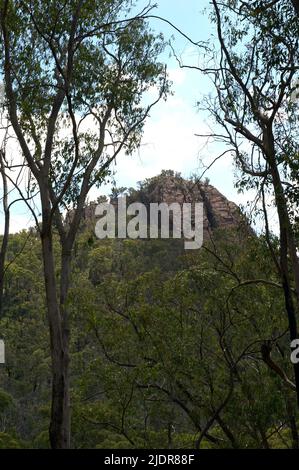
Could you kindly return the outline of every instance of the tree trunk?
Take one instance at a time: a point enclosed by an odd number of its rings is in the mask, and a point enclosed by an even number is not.
[[[46,191],[43,191],[42,200],[42,205],[47,208],[44,212],[43,227],[44,231],[47,235],[43,244],[43,254],[44,262],[50,270],[47,274],[45,269],[46,288],[51,340],[52,362],[52,374],[53,378],[52,391],[52,405],[50,429],[50,440],[52,448],[70,448],[71,423],[70,402],[70,376],[69,367],[70,361],[69,352],[70,330],[68,310],[66,302],[70,284],[71,271],[72,251],[83,208],[83,201],[77,209],[75,219],[69,228],[68,234],[66,234],[62,218],[57,207],[53,215],[54,223],[59,233],[60,238],[61,256],[61,268],[59,288],[59,301],[55,271],[55,263],[52,242],[52,231],[53,221],[48,214],[51,214],[51,207],[50,198]],[[52,287],[47,286],[50,278]]]
[[[293,5],[297,15],[299,16],[299,0],[292,0]]]
[[[240,447],[234,435],[227,424],[225,422],[221,417],[219,414],[216,419],[216,420],[224,433],[227,437],[228,439],[231,443],[233,449],[237,449]]]
[[[0,257],[0,318],[2,314],[3,304],[4,282],[5,266],[5,262],[8,243],[9,233],[10,213],[8,203],[8,191],[7,178],[5,173],[4,162],[4,157],[0,149],[0,168],[2,177],[3,185],[3,200],[4,222],[4,232],[1,246]]]
[[[68,311],[66,304],[67,296],[69,288],[71,268],[71,248],[69,251],[66,247],[62,247],[61,266],[60,291],[60,312],[62,320],[62,336],[64,355],[64,372],[66,393],[65,410],[65,421],[67,425],[68,432],[67,433],[67,448],[70,448],[70,435],[71,427],[70,404],[70,400],[69,391],[70,387],[69,364],[70,360],[69,353],[70,329]]]
[[[296,315],[299,309],[299,266],[296,251],[296,246],[283,188],[275,156],[275,149],[274,138],[271,125],[264,131],[264,144],[272,178],[274,192],[279,222],[280,240],[280,274],[283,287],[285,302],[285,307],[287,312],[288,318],[290,337],[291,341],[298,338],[297,321]],[[296,289],[296,309],[293,298],[289,269],[288,254],[290,258]],[[297,403],[299,408],[299,363],[293,364],[295,379],[297,399]]]
[[[43,210],[43,227],[41,235],[46,295],[50,335],[50,339],[52,366],[52,399],[50,429],[49,429],[51,449],[64,449],[70,447],[70,432],[69,391],[69,365],[68,342],[68,336],[65,332],[59,303],[57,293],[57,286],[55,272],[55,264],[53,247],[51,221],[49,216],[50,210]]]
[[[293,405],[291,398],[290,400],[289,392],[287,392],[285,397],[286,409],[288,418],[288,422],[290,427],[292,438],[292,448],[294,449],[298,449],[299,447],[299,439],[297,426],[296,421],[296,412]]]

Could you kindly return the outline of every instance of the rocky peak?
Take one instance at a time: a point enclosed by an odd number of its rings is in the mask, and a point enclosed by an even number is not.
[[[204,237],[207,238],[209,234],[218,228],[237,228],[244,219],[238,206],[229,200],[207,181],[199,181],[194,178],[188,179],[184,179],[180,174],[170,170],[163,170],[161,174],[138,183],[138,188],[114,188],[111,195],[110,199],[112,203],[116,203],[118,196],[126,194],[128,204],[135,202],[141,202],[147,206],[151,203],[159,203],[163,202],[170,204],[175,202],[180,204],[187,203],[203,202],[204,212]],[[94,213],[97,202],[93,202],[85,208],[84,217],[85,221],[94,221],[95,218]]]
[[[138,201],[146,204],[154,202],[159,203],[164,202],[168,204],[176,202],[182,204],[188,202],[188,203],[203,202],[204,212],[204,227],[205,237],[209,232],[219,228],[227,228],[239,226],[243,219],[239,207],[234,203],[230,201],[213,186],[206,181],[205,182],[199,181],[194,178],[190,179],[184,179],[179,173],[175,173],[171,170],[168,170],[155,177],[147,179],[139,184],[139,189],[129,192],[129,202]]]

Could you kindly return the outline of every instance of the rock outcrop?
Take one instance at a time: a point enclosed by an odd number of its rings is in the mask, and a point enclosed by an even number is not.
[[[139,189],[128,188],[114,189],[111,198],[111,202],[116,204],[118,195],[126,194],[128,204],[134,202],[141,202],[147,206],[151,203],[159,203],[163,202],[170,204],[175,202],[180,204],[187,203],[203,202],[204,212],[204,238],[206,239],[217,229],[228,229],[240,227],[240,225],[245,225],[251,231],[247,221],[241,213],[240,208],[234,203],[230,201],[213,186],[207,182],[198,181],[194,178],[190,179],[184,179],[180,174],[175,173],[171,170],[168,170],[155,177],[147,179],[139,184]],[[93,202],[85,208],[83,220],[85,225],[95,222],[95,210],[97,203]]]
[[[169,170],[161,173],[161,175],[152,178],[140,184],[140,189],[132,193],[131,200],[137,200],[146,204],[154,202],[160,203],[165,202],[169,204],[176,202],[181,204],[188,203],[203,202],[204,212],[204,231],[205,237],[210,232],[218,228],[229,228],[239,226],[243,219],[239,207],[234,203],[230,201],[213,186],[206,182],[197,181],[193,179],[183,179],[180,175]]]

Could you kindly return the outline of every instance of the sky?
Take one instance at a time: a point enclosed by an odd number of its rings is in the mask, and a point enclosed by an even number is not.
[[[122,156],[117,160],[115,168],[116,172],[115,178],[117,186],[134,187],[137,182],[160,173],[162,169],[171,169],[182,173],[185,178],[195,173],[200,176],[206,168],[224,148],[208,145],[206,140],[195,135],[209,133],[213,124],[206,113],[199,111],[197,104],[203,96],[214,92],[211,82],[198,71],[180,67],[175,57],[169,57],[170,49],[168,49],[163,57],[167,64],[170,79],[173,83],[172,88],[173,95],[168,97],[167,102],[161,101],[152,111],[146,125],[142,144],[138,152],[130,157]],[[209,0],[157,0],[157,9],[152,13],[168,20],[195,42],[209,40],[215,32],[208,18],[206,9],[209,8]],[[205,175],[215,187],[229,199],[239,204],[246,204],[249,195],[239,194],[234,186],[234,171],[231,157],[227,156],[217,161]],[[164,22],[154,18],[150,23],[152,28],[163,33],[166,39],[172,38],[172,42],[175,52],[182,60],[185,65],[199,65],[202,61],[202,50],[194,46],[185,38]]]
[[[116,167],[117,172],[116,179],[118,186],[134,186],[136,182],[159,173],[163,169],[170,169],[181,172],[183,176],[187,177],[194,173],[201,174],[203,170],[201,162],[202,157],[207,163],[210,159],[210,155],[203,155],[210,150],[203,148],[205,141],[195,136],[208,131],[208,125],[204,122],[208,117],[199,112],[196,105],[202,94],[211,92],[208,81],[197,71],[186,69],[181,69],[175,57],[169,57],[170,49],[168,49],[163,58],[167,62],[169,78],[172,82],[172,89],[173,95],[168,97],[167,102],[161,101],[153,110],[146,124],[142,145],[139,151],[134,156],[118,159]],[[193,0],[160,0],[154,14],[167,19],[196,42],[208,39],[211,33],[211,28],[207,16],[201,12],[208,3],[204,0],[199,1]],[[201,60],[201,50],[194,46],[167,24],[154,18],[150,25],[158,31],[162,31],[166,39],[173,37],[173,46],[177,54],[186,64],[197,65]],[[223,181],[223,166],[228,167],[227,161],[222,163],[222,168],[214,168],[211,174],[211,183],[230,195],[234,194],[231,174],[228,170],[226,182]]]
[[[213,91],[209,82],[200,72],[193,70],[180,68],[175,58],[169,56],[171,52],[169,48],[161,59],[167,63],[169,78],[173,82],[172,89],[173,95],[168,97],[167,101],[161,101],[152,111],[145,125],[142,144],[139,150],[131,156],[119,155],[113,168],[115,173],[116,186],[135,187],[137,182],[160,173],[162,169],[171,169],[182,173],[185,178],[193,174],[201,175],[205,166],[209,165],[219,152],[219,148],[214,148],[206,145],[206,140],[195,135],[209,132],[209,128],[212,124],[205,112],[199,112],[196,103],[200,102],[202,96]],[[206,40],[214,33],[207,15],[203,13],[204,8],[208,6],[208,0],[158,0],[154,14],[165,18],[174,24],[196,42]],[[215,187],[229,199],[239,204],[247,203],[248,195],[240,195],[234,187],[234,173],[231,160],[228,156],[216,162],[205,175]],[[151,27],[158,32],[162,31],[166,39],[170,39],[173,35],[173,46],[178,56],[182,57],[185,64],[198,65],[202,59],[202,52],[167,24],[157,19],[152,19],[150,23]],[[11,216],[11,232],[15,232],[33,225],[33,218],[24,205],[19,204],[14,207]],[[109,194],[112,185],[92,190],[89,196],[89,200],[94,200],[101,194]],[[3,218],[0,214],[1,230],[3,232]],[[145,3],[140,0],[138,4],[142,7]]]

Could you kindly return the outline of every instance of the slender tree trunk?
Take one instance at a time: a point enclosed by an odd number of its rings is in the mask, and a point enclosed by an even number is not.
[[[7,180],[5,172],[3,157],[2,151],[0,149],[0,169],[2,178],[3,186],[3,200],[4,222],[4,232],[1,246],[0,257],[0,316],[1,318],[3,307],[4,281],[5,268],[5,264],[8,242],[9,235],[10,213],[8,203],[8,189]]]
[[[47,265],[50,269],[50,273],[44,279],[52,279],[50,283],[52,287],[48,286],[47,300],[49,317],[51,341],[52,361],[52,374],[53,378],[52,391],[52,407],[50,429],[50,439],[52,448],[71,448],[71,442],[70,381],[70,358],[69,353],[70,331],[69,319],[67,303],[67,298],[70,284],[71,272],[72,251],[83,208],[83,201],[76,211],[76,216],[69,230],[68,234],[66,234],[62,218],[58,210],[53,214],[54,220],[50,220],[47,214],[51,214],[51,207],[49,195],[46,193],[42,198],[42,203],[47,209],[44,213],[43,227],[48,227],[44,232],[48,234],[45,238],[43,250],[43,257]],[[55,263],[52,242],[52,232],[53,222],[58,230],[60,238],[61,258],[61,267],[59,287],[59,301],[57,293],[58,292],[55,274]],[[54,303],[51,299],[55,299]]]
[[[297,426],[296,421],[296,411],[294,408],[293,403],[289,395],[289,392],[287,392],[285,398],[286,408],[288,419],[289,425],[291,430],[292,440],[292,448],[294,449],[298,449],[299,447],[299,439]]]
[[[299,0],[292,0],[293,5],[297,15],[299,16]]]
[[[231,443],[233,449],[237,449],[240,447],[234,435],[227,424],[225,422],[221,417],[219,414],[216,419],[216,420],[224,433],[227,437]]]
[[[265,431],[260,427],[259,430],[258,428],[261,438],[262,445],[264,449],[270,449],[270,448],[266,435]]]
[[[299,309],[299,266],[296,251],[296,246],[283,188],[275,156],[275,148],[273,132],[270,126],[264,133],[264,143],[272,179],[279,222],[280,240],[280,274],[283,287],[285,302],[285,307],[287,312],[288,318],[290,337],[291,341],[298,338],[297,320],[296,316]],[[296,388],[297,400],[298,408],[299,406],[299,363],[293,364]],[[288,254],[290,259],[296,288],[296,307],[294,302],[289,271],[289,265]]]
[[[46,191],[42,190],[41,198],[43,209],[43,215],[41,236],[45,285],[49,325],[52,366],[52,399],[50,429],[49,430],[51,447],[54,449],[64,449],[70,447],[70,416],[69,407],[70,403],[69,396],[69,367],[68,336],[65,332],[60,306],[58,299],[56,276],[52,234],[52,225],[50,215],[50,206]]]
[[[71,257],[72,253],[71,250],[63,246],[62,248],[61,265],[60,292],[60,311],[62,318],[62,336],[64,355],[64,363],[65,391],[66,395],[65,400],[65,421],[68,430],[67,435],[67,448],[70,448],[71,417],[70,412],[70,397],[69,393],[70,387],[70,378],[69,365],[70,361],[69,354],[70,330],[68,310],[66,303],[69,289],[71,269]]]

